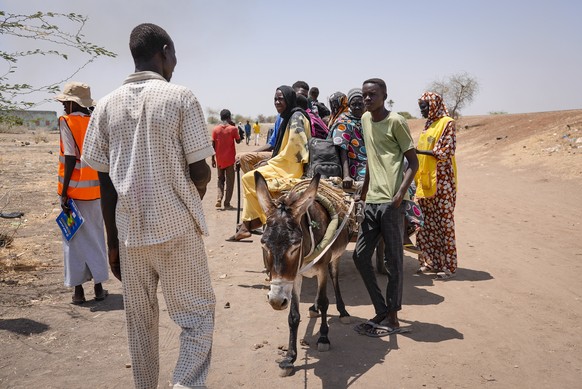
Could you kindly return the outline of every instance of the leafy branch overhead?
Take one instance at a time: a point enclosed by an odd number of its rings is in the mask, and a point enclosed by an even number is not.
[[[86,40],[82,32],[88,20],[86,16],[73,13],[37,12],[30,15],[13,14],[5,11],[0,11],[0,36],[13,36],[20,40],[26,40],[37,41],[40,47],[29,50],[10,52],[0,49],[0,57],[6,64],[6,69],[0,75],[0,121],[8,110],[28,108],[38,104],[29,101],[24,95],[29,95],[35,92],[56,93],[59,89],[61,84],[69,80],[99,56],[116,57],[115,53]],[[19,60],[35,56],[50,56],[59,57],[64,60],[69,60],[71,56],[70,50],[83,53],[85,57],[74,72],[62,80],[50,81],[46,85],[36,86],[25,83],[14,83],[9,79],[17,72]]]

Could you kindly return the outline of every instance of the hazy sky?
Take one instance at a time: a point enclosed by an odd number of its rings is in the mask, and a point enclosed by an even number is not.
[[[164,1],[126,0],[120,1],[0,0],[0,9],[13,13],[31,13],[35,11],[73,12],[89,16],[89,20],[83,31],[85,39],[117,53],[117,58],[101,57],[78,73],[73,79],[91,85],[94,99],[98,99],[119,86],[134,69],[128,45],[130,31],[139,23],[150,22],[164,27],[175,42],[178,62],[172,81],[192,89],[204,108],[225,109],[245,115],[274,115],[273,97],[276,87],[302,79],[321,90],[320,100],[327,102],[327,96],[338,90],[345,93],[369,77],[381,77],[387,82],[389,98],[395,102],[393,109],[419,116],[417,100],[430,82],[458,72],[467,72],[478,80],[481,89],[473,103],[461,112],[466,115],[488,114],[493,111],[516,113],[582,108],[582,0],[526,1],[499,0],[479,1],[364,1],[188,0]],[[33,61],[21,61],[12,80],[37,85],[60,81],[85,62],[80,53],[71,51],[69,61],[37,56]],[[0,47],[7,51],[27,49],[39,44],[0,36]],[[35,109],[63,111],[61,104],[45,103]]]

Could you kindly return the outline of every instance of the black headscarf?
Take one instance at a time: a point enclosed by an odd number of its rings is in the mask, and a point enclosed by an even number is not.
[[[272,155],[273,158],[278,154],[282,145],[283,140],[286,130],[288,124],[292,116],[296,112],[301,112],[305,116],[306,120],[310,123],[309,117],[305,111],[297,105],[297,96],[294,90],[290,87],[286,85],[283,85],[277,88],[277,90],[281,91],[285,100],[286,105],[286,109],[280,114],[282,121],[279,127],[275,144]]]

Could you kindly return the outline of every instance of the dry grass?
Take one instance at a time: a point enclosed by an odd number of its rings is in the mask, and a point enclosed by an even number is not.
[[[4,124],[0,124],[0,133],[5,134],[23,134],[27,132],[28,132],[28,128],[24,126],[9,126]]]
[[[46,131],[42,130],[41,131],[34,133],[34,138],[33,138],[36,144],[41,143],[39,142],[47,143],[49,142],[48,135]]]

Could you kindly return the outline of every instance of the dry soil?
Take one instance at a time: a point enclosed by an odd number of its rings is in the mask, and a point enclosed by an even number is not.
[[[330,352],[318,353],[316,345],[318,322],[306,315],[314,296],[315,280],[305,279],[302,293],[299,355],[294,375],[280,379],[276,361],[288,341],[287,312],[272,311],[265,298],[268,288],[262,269],[261,249],[257,236],[252,243],[228,243],[223,240],[235,231],[236,211],[215,210],[216,173],[203,202],[211,236],[205,239],[217,301],[212,365],[208,383],[209,388],[460,388],[576,388],[582,381],[582,224],[582,110],[528,114],[466,117],[459,121],[458,141],[459,189],[456,216],[459,268],[457,278],[445,282],[414,274],[418,264],[415,256],[405,256],[405,288],[402,324],[411,326],[412,333],[374,339],[356,334],[352,326],[374,315],[368,296],[351,259],[353,242],[341,259],[341,287],[353,324],[341,324],[334,306],[330,307]],[[61,236],[54,220],[60,210],[55,186],[59,135],[52,133],[0,134],[0,212],[24,211],[22,219],[0,219],[0,232],[14,239],[9,247],[0,249],[0,388],[129,388],[132,384],[120,283],[113,278],[104,284],[111,294],[105,301],[76,306],[70,304],[72,291],[63,286]],[[178,350],[179,329],[169,319],[160,293],[162,308],[160,322],[161,388],[168,387]],[[409,122],[416,140],[423,122],[414,119]],[[87,296],[92,298],[91,283],[86,283]],[[242,144],[240,150],[255,149]]]

